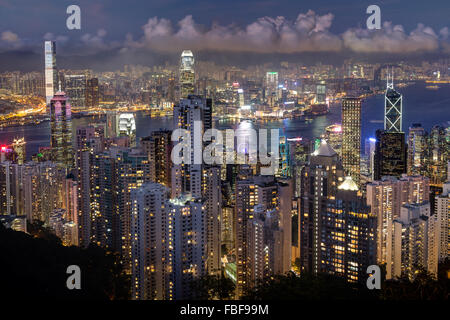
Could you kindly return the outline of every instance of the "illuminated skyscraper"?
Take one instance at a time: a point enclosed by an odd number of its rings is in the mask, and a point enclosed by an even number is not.
[[[45,47],[44,51],[45,61],[45,93],[47,106],[54,95],[58,88],[57,85],[57,80],[56,57],[56,43],[53,41],[45,41]]]
[[[387,86],[385,96],[385,102],[384,125],[384,130],[388,132],[402,132],[402,95],[394,89],[393,80],[393,75],[390,80],[388,74],[387,82]]]
[[[372,182],[367,185],[367,203],[371,208],[372,214],[378,217],[377,228],[377,262],[381,264],[391,260],[393,252],[393,221],[400,217],[401,206],[407,204],[421,203],[429,200],[429,179],[421,176],[408,176],[404,175],[400,179],[393,177],[385,177],[381,180]],[[393,273],[392,264],[386,264],[387,277],[391,278]]]
[[[387,272],[386,279],[397,278],[403,276],[407,277],[412,281],[419,268],[423,268],[434,276],[437,276],[437,265],[438,257],[434,255],[430,244],[433,243],[434,234],[432,233],[430,203],[427,201],[413,204],[406,204],[401,207],[400,216],[394,220],[393,227],[393,236],[392,255],[388,255],[387,263],[392,273]]]
[[[72,149],[72,131],[71,110],[71,106],[69,103],[69,99],[64,92],[58,91],[50,102],[51,128],[51,138],[52,160],[61,164],[69,168],[73,166],[73,160],[74,161]]]
[[[87,79],[85,74],[78,74],[76,75],[65,75],[65,91],[70,98],[72,107],[77,108],[82,108],[86,107],[86,91]]]
[[[12,147],[17,157],[17,163],[21,165],[22,164],[26,161],[26,143],[24,138],[19,138],[21,139],[14,139],[12,145]]]
[[[171,136],[172,132],[168,130],[153,131],[150,136],[141,139],[141,147],[148,156],[150,168],[150,181],[158,183],[170,188],[171,184],[171,174],[172,164],[171,155],[172,147]]]
[[[236,285],[237,295],[240,296],[253,287],[256,281],[265,275],[284,274],[289,271],[291,262],[291,239],[292,235],[291,216],[292,185],[288,180],[278,181],[272,176],[257,176],[249,175],[248,166],[243,166],[236,183],[235,224],[234,233],[235,231],[236,273]],[[268,258],[264,270],[258,270],[263,258]],[[274,225],[264,225],[264,217],[272,221]],[[253,256],[259,254],[258,259]],[[259,239],[265,243],[259,243]],[[267,244],[267,250],[263,252]]]
[[[407,172],[407,163],[406,159],[407,155],[405,141],[405,134],[402,132],[390,132],[383,130],[376,130],[376,139],[374,159],[374,180],[379,180],[384,176],[392,176],[399,177]]]
[[[431,247],[435,252],[438,257],[439,262],[443,262],[447,258],[450,256],[450,189],[450,182],[448,182],[443,185],[443,190],[442,194],[435,198],[436,203],[434,215],[432,216],[434,232],[435,232],[436,238],[434,243]]]
[[[85,103],[87,107],[94,107],[94,108],[99,106],[99,85],[98,78],[92,78],[88,80],[87,79],[86,90],[86,103]]]
[[[179,76],[180,86],[180,99],[186,98],[190,95],[195,94],[195,77],[194,66],[195,60],[192,51],[188,50],[184,50],[181,55],[180,64],[180,72]]]
[[[448,162],[450,158],[450,140],[447,139],[446,134],[446,128],[439,126],[435,126],[430,130],[429,143],[428,166],[428,175],[431,180],[431,184],[438,186],[442,186],[442,185],[447,179]]]
[[[351,176],[354,181],[359,185],[360,177],[360,164],[361,142],[361,99],[348,97],[350,98],[344,98],[342,102],[342,164],[347,175]]]
[[[129,137],[130,141],[130,146],[135,146],[136,144],[136,127],[134,115],[130,113],[122,113],[124,114],[120,114],[118,122],[119,136],[122,136]]]
[[[131,200],[132,205],[131,222],[132,287],[132,299],[160,299],[173,300],[193,298],[195,293],[192,289],[192,282],[206,274],[206,240],[205,215],[202,207],[203,203],[199,200],[195,200],[186,195],[169,200],[169,190],[161,184],[153,183],[145,183],[141,187],[131,190]]]
[[[407,171],[408,175],[416,175],[414,174],[424,175],[426,171],[426,164],[428,145],[427,146],[428,139],[427,134],[424,128],[419,124],[413,124],[409,129],[407,155],[408,153],[407,162]]]

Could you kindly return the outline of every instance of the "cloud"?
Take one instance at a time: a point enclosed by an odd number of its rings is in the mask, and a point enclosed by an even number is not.
[[[448,28],[444,28],[437,35],[432,28],[419,23],[415,29],[407,33],[401,25],[394,25],[390,22],[384,22],[382,29],[378,30],[370,30],[362,28],[352,28],[339,35],[331,33],[332,23],[335,16],[331,13],[320,15],[309,9],[308,13],[299,13],[295,21],[290,21],[282,16],[274,17],[262,17],[242,28],[233,24],[226,26],[214,24],[209,28],[196,24],[191,14],[185,17],[174,26],[171,21],[163,18],[153,17],[142,27],[144,34],[140,40],[134,40],[132,35],[127,34],[124,51],[134,48],[148,48],[153,50],[172,51],[179,51],[186,48],[197,50],[211,49],[211,50],[273,53],[328,52],[347,50],[359,53],[396,53],[429,52],[436,51],[441,47],[445,49],[449,47],[448,42],[442,43],[444,38],[448,40],[449,34]]]
[[[55,41],[61,44],[63,44],[69,40],[69,38],[68,36],[56,35],[52,34],[54,33],[48,32],[44,35],[43,39],[46,40],[50,40]]]
[[[407,34],[402,25],[394,25],[390,22],[384,22],[382,29],[378,30],[358,29],[350,29],[343,33],[342,37],[345,47],[357,52],[370,53],[374,52],[393,53],[406,53],[422,51],[436,51],[439,47],[439,37],[431,28],[419,23],[416,29]]]
[[[321,15],[311,10],[299,14],[294,21],[282,16],[272,17],[265,16],[257,19],[249,24],[241,26],[235,24],[223,25],[216,23],[206,26],[196,23],[192,15],[187,15],[176,23],[164,18],[152,17],[142,26],[142,33],[138,38],[130,33],[121,41],[109,41],[106,29],[100,29],[93,33],[86,33],[76,38],[70,34],[66,36],[45,33],[44,39],[57,41],[60,48],[64,51],[86,55],[114,49],[121,53],[131,53],[137,49],[162,52],[178,52],[187,48],[197,51],[208,50],[226,52],[286,53],[325,52],[383,53],[404,54],[419,52],[450,52],[450,34],[448,26],[436,32],[430,27],[420,23],[414,30],[407,32],[403,26],[384,21],[381,30],[370,30],[363,28],[351,28],[340,34],[333,33],[333,25],[334,15],[330,13]],[[0,47],[9,48],[23,46],[23,43],[41,48],[41,43],[22,41],[13,31],[5,31],[1,34]]]
[[[2,40],[9,43],[16,43],[20,41],[18,35],[10,31],[5,31],[1,33],[1,40]]]
[[[187,47],[197,50],[208,49],[214,50],[264,52],[294,52],[317,51],[332,51],[341,50],[342,42],[339,37],[328,32],[334,17],[331,13],[321,16],[309,10],[306,14],[299,14],[296,20],[292,22],[281,16],[275,18],[269,17],[262,17],[242,28],[232,24],[227,26],[214,24],[208,29],[196,24],[192,16],[188,15],[178,22],[177,27],[173,26],[169,20],[152,16],[143,27],[144,35],[140,40],[135,41],[131,35],[127,35],[125,45],[132,48],[146,48],[164,50],[180,50]]]

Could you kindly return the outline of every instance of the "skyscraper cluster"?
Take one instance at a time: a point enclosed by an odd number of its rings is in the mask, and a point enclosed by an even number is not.
[[[215,128],[216,100],[229,101],[226,93],[216,92],[219,99],[210,98],[211,86],[199,76],[191,50],[182,51],[178,71],[178,85],[173,74],[168,83],[168,99],[173,102],[173,127],[153,130],[145,137],[139,137],[135,113],[107,110],[104,119],[94,119],[88,124],[72,128],[72,110],[99,105],[99,81],[88,74],[57,74],[55,42],[45,42],[45,86],[50,118],[50,147],[42,150],[27,162],[24,139],[16,139],[12,145],[0,148],[0,214],[14,217],[8,224],[26,232],[26,222],[41,222],[61,238],[64,245],[75,245],[85,248],[93,244],[118,254],[125,271],[131,278],[131,299],[193,299],[197,297],[195,283],[206,276],[228,277],[235,285],[235,298],[242,297],[268,279],[291,272],[334,275],[353,283],[366,283],[368,266],[385,265],[387,279],[406,277],[412,280],[421,267],[436,277],[439,263],[449,257],[449,242],[450,189],[448,180],[449,140],[446,128],[435,125],[428,134],[419,124],[412,124],[406,140],[402,125],[402,94],[394,89],[393,79],[389,76],[385,93],[384,128],[375,132],[375,137],[366,142],[365,156],[362,157],[361,135],[363,100],[359,96],[347,95],[342,98],[342,124],[328,126],[320,139],[289,138],[282,134],[277,142],[278,164],[270,175],[263,174],[266,165],[252,162],[248,144],[233,144],[232,150],[227,150],[227,159],[243,158],[245,163],[204,162],[205,133]],[[261,84],[269,114],[278,103],[289,105],[287,88],[298,84],[280,83],[281,73],[264,69]],[[244,92],[238,80],[242,80],[241,70],[233,69],[225,74],[230,81],[231,105],[240,109],[240,115],[251,116],[254,110],[244,102],[259,100],[259,91],[250,88]],[[327,85],[324,79],[315,85],[315,105],[327,105]],[[183,132],[188,141],[173,132]],[[232,142],[242,140],[239,132]],[[241,126],[254,126],[249,120]],[[274,150],[263,150],[266,156]],[[180,148],[186,142],[190,148]]]

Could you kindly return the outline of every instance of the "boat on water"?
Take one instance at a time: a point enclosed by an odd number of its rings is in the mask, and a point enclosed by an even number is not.
[[[440,87],[437,85],[429,85],[425,87],[426,89],[431,90],[438,90]]]

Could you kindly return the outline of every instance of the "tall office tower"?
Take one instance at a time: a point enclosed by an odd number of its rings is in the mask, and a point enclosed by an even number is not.
[[[24,138],[19,138],[21,139],[14,139],[12,145],[12,147],[17,156],[17,162],[20,166],[21,165],[26,161],[26,143]]]
[[[65,75],[65,91],[70,98],[73,108],[82,108],[86,107],[86,90],[87,78],[85,74],[80,74],[78,75]]]
[[[392,176],[399,177],[407,172],[407,149],[405,143],[405,134],[402,132],[390,132],[383,130],[376,130],[376,144],[374,158],[374,180],[379,180],[384,176]]]
[[[280,136],[279,151],[279,167],[276,173],[276,176],[282,178],[287,178],[291,177],[291,163],[289,147],[286,136]]]
[[[108,138],[114,138],[118,136],[119,136],[119,116],[120,116],[117,112],[113,111],[108,111],[106,114],[106,129],[105,136]]]
[[[436,238],[434,243],[431,247],[437,257],[439,262],[443,262],[447,258],[450,256],[450,238],[449,234],[450,228],[450,182],[448,182],[443,184],[443,191],[441,195],[437,196],[435,200],[436,203],[435,208],[435,212],[431,218]]]
[[[377,228],[377,260],[379,264],[386,263],[392,256],[393,245],[392,240],[393,221],[399,217],[401,206],[407,204],[421,203],[429,200],[429,179],[422,176],[409,176],[403,175],[400,179],[393,177],[385,176],[382,180],[374,181],[367,185],[367,203],[371,208],[371,212],[378,217]],[[392,265],[387,264],[386,269],[387,273],[390,277],[392,273]]]
[[[266,72],[265,82],[266,94],[266,98],[274,93],[276,93],[278,88],[278,80],[279,82],[278,76],[278,72]]]
[[[190,95],[187,99],[181,99],[179,104],[175,106],[173,110],[174,116],[174,128],[189,130],[191,142],[190,140],[191,151],[190,155],[179,154],[186,161],[190,156],[191,164],[187,163],[173,166],[172,171],[172,197],[176,197],[184,193],[189,193],[195,198],[200,198],[202,190],[202,170],[203,164],[194,164],[194,150],[199,148],[203,151],[203,143],[201,139],[205,131],[212,128],[212,100],[202,98],[199,96]],[[194,132],[197,127],[199,132]]]
[[[384,130],[388,132],[402,132],[402,95],[394,89],[393,80],[393,75],[391,79],[388,74],[387,81],[387,86],[385,94],[385,100],[384,123]]]
[[[393,229],[393,238],[392,255],[388,256],[387,265],[391,265],[392,273],[387,272],[386,279],[397,278],[402,276],[406,276],[412,281],[416,272],[421,267],[430,272],[433,276],[437,276],[437,256],[433,255],[429,246],[429,242],[433,236],[431,232],[429,220],[431,215],[429,201],[412,204],[406,204],[401,207],[400,216],[394,222]]]
[[[341,157],[342,153],[342,147],[343,139],[342,126],[339,124],[334,124],[325,128],[325,131],[322,137],[322,138],[326,140],[327,142],[340,157]]]
[[[342,164],[347,175],[351,176],[355,182],[359,185],[360,179],[360,164],[361,142],[361,100],[358,98],[344,98],[342,102],[342,146]]]
[[[193,95],[195,92],[195,79],[194,64],[195,62],[193,54],[190,50],[184,50],[181,55],[180,64],[179,76],[180,88],[180,98],[183,99],[187,98],[189,95]]]
[[[335,198],[329,197],[327,201],[328,205],[320,211],[319,243],[317,248],[319,257],[318,262],[318,272],[327,273],[339,276],[345,278],[350,282],[365,282],[367,278],[367,267],[376,263],[376,243],[377,217],[370,212],[370,207],[366,205],[364,198],[359,195],[358,187],[351,177],[346,177],[344,182],[339,185]]]
[[[86,87],[86,95],[85,99],[86,103],[85,103],[87,107],[96,108],[99,106],[99,85],[98,78],[92,78],[87,80]]]
[[[167,232],[173,223],[172,219],[169,219],[165,205],[170,195],[170,190],[161,184],[153,183],[145,183],[139,188],[131,190],[131,195],[132,211],[131,218],[132,252],[132,298],[138,300],[162,300],[166,298],[166,287],[168,284],[168,275],[171,271],[168,267],[173,259],[167,253],[169,245]]]
[[[446,139],[446,129],[440,126],[434,126],[431,130],[430,134],[429,145],[429,161],[428,159],[429,167],[429,176],[432,184],[437,186],[441,186],[447,179],[447,171],[448,167],[447,164],[450,158],[450,139]]]
[[[130,113],[122,113],[119,117],[118,124],[118,128],[119,130],[118,135],[120,136],[129,137],[130,141],[130,146],[134,147],[135,145],[136,147],[136,127],[134,115]]]
[[[367,138],[365,142],[365,154],[368,160],[368,177],[371,182],[374,178],[375,158],[376,143],[376,139],[374,138]]]
[[[174,103],[176,102],[175,91],[175,79],[172,75],[168,80],[168,87],[167,94],[167,98],[169,102]]]
[[[424,128],[420,124],[414,123],[409,129],[407,155],[407,171],[408,175],[426,175],[426,164],[428,145],[428,139],[427,134]]]
[[[45,88],[46,104],[48,105],[56,92],[57,92],[58,88],[57,78],[58,78],[56,66],[56,43],[53,41],[45,41],[44,45],[45,65]]]
[[[171,155],[172,147],[171,136],[172,132],[168,130],[153,131],[150,136],[141,139],[141,148],[148,156],[150,167],[150,181],[162,184],[170,189],[171,186],[171,174],[172,164]]]
[[[65,93],[60,91],[56,93],[50,102],[51,126],[51,138],[52,160],[68,168],[73,167],[72,138],[71,104],[69,104],[69,100]]]
[[[325,81],[321,80],[316,86],[316,104],[326,104],[326,86]]]
[[[255,217],[255,206],[258,205],[258,210],[262,213],[275,210],[277,218],[277,227],[280,232],[278,239],[279,245],[276,256],[277,264],[271,268],[272,275],[279,274],[284,274],[290,270],[291,250],[291,213],[292,185],[276,181],[273,176],[256,176],[250,175],[250,170],[241,170],[236,185],[235,218],[235,229],[236,275],[236,288],[238,297],[244,294],[247,290],[252,288],[256,279],[254,275],[256,266],[259,262],[254,260],[253,253],[255,238],[251,239],[251,235],[256,233],[250,232],[249,227],[254,228],[252,222]]]

